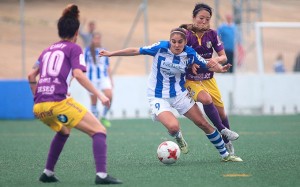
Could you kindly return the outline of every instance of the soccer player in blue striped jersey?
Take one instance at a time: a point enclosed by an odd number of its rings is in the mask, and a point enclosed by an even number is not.
[[[110,67],[109,61],[109,57],[99,57],[98,55],[99,51],[103,49],[101,46],[101,34],[96,32],[93,36],[92,40],[91,45],[86,48],[85,51],[85,60],[87,64],[87,75],[89,79],[97,89],[102,91],[105,95],[107,97],[111,100],[109,101],[112,102],[112,98],[113,92],[112,93],[113,84]],[[90,96],[91,100],[91,112],[98,118],[100,117],[99,112],[97,108],[97,98],[95,95],[91,94]],[[110,108],[111,107],[104,106],[101,116],[101,121],[104,126],[108,127],[112,126],[109,120],[107,120],[107,114]]]
[[[112,52],[103,50],[98,54],[101,56],[124,56],[147,55],[153,56],[152,70],[148,80],[148,89],[147,94],[154,119],[162,123],[167,129],[169,134],[174,137],[183,153],[188,153],[188,146],[183,137],[178,120],[171,110],[176,109],[180,115],[183,115],[192,121],[205,132],[208,138],[217,149],[221,156],[223,161],[234,161],[227,151],[223,140],[217,130],[212,127],[203,116],[198,106],[190,96],[184,86],[185,82],[185,73],[187,68],[193,64],[197,64],[201,68],[208,69],[215,72],[226,72],[230,67],[230,65],[221,66],[220,64],[212,62],[207,62],[195,52],[195,50],[187,46],[186,34],[184,30],[180,28],[176,28],[171,31],[169,41],[161,41],[152,45],[139,48],[128,48]]]

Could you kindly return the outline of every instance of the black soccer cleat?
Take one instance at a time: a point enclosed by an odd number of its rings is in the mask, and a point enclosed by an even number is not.
[[[54,175],[49,177],[50,176],[48,176],[44,173],[40,176],[39,181],[40,181],[44,183],[50,183],[59,182],[59,181]]]
[[[108,177],[101,179],[103,178],[101,178],[97,175],[96,174],[95,184],[122,184],[122,180],[121,182],[120,180],[115,178],[108,175],[106,176]]]

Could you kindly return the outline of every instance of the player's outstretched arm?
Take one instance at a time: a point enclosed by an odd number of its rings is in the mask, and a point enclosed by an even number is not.
[[[87,90],[94,95],[96,95],[98,99],[102,102],[103,105],[108,107],[110,106],[110,102],[109,98],[105,96],[102,92],[98,91],[92,84],[84,73],[79,69],[74,69],[72,73],[73,73],[73,75],[80,84]]]
[[[125,49],[114,51],[110,51],[102,50],[99,52],[99,56],[105,56],[109,57],[114,56],[133,56],[140,55],[139,48],[125,48]]]

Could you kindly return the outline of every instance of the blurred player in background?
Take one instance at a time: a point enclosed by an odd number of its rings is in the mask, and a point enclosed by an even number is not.
[[[109,52],[104,50],[100,51],[100,56],[125,56],[148,55],[153,56],[152,70],[148,80],[148,94],[147,94],[154,119],[162,123],[167,128],[170,135],[174,137],[183,153],[188,153],[188,146],[183,137],[178,120],[172,112],[172,109],[176,109],[180,115],[184,115],[204,131],[211,143],[218,149],[223,161],[240,161],[238,158],[230,156],[226,149],[223,141],[219,133],[206,121],[197,105],[190,97],[188,91],[184,88],[186,68],[193,63],[196,63],[204,69],[210,69],[211,71],[222,72],[226,72],[230,67],[230,65],[222,66],[219,64],[212,61],[211,62],[207,62],[202,58],[191,48],[186,45],[186,35],[184,30],[180,28],[176,28],[171,31],[169,41],[161,41],[152,45],[139,48],[128,48],[116,51]]]
[[[186,77],[187,80],[185,86],[189,91],[194,100],[202,103],[204,111],[208,117],[217,128],[222,135],[228,151],[231,155],[234,155],[234,148],[231,141],[236,139],[239,137],[238,134],[230,130],[229,120],[225,112],[224,106],[223,102],[221,98],[221,94],[218,88],[216,80],[213,76],[214,72],[203,68],[199,68],[196,75],[192,71],[192,69],[188,69]],[[216,31],[211,29],[210,28],[210,22],[212,15],[212,8],[206,4],[200,3],[195,5],[192,15],[193,15],[193,24],[184,24],[179,27],[186,28],[187,40],[187,45],[193,48],[198,54],[209,62],[214,62],[220,64],[226,63],[227,59],[224,48],[222,43],[219,39]],[[218,57],[213,57],[214,49],[217,53]]]
[[[85,60],[87,64],[87,75],[89,79],[97,89],[101,90],[105,95],[107,97],[111,100],[109,101],[112,102],[112,97],[113,91],[112,93],[113,84],[110,66],[108,57],[99,57],[99,52],[103,49],[101,45],[101,34],[96,32],[93,36],[92,42],[90,46],[85,49]],[[100,117],[99,112],[97,108],[97,97],[98,96],[91,94],[91,110],[94,115],[98,118]],[[106,117],[110,107],[104,106],[104,108],[101,117],[101,121],[104,126],[109,127],[111,126],[110,120],[109,122]]]
[[[84,47],[84,48],[91,45],[93,36],[95,32],[96,26],[94,21],[89,21],[87,27],[88,25],[88,29],[86,33],[84,30],[84,28],[86,21],[86,19],[84,19],[82,24],[79,29],[79,34],[82,39]]]
[[[68,85],[71,75],[76,78],[79,83],[86,89],[94,95],[106,106],[110,106],[110,100],[102,93],[97,90],[88,79],[84,73],[86,70],[85,62],[83,56],[82,49],[76,44],[80,22],[79,21],[79,11],[77,5],[69,5],[64,10],[57,24],[59,36],[61,40],[55,43],[43,51],[35,65],[33,70],[29,73],[28,77],[34,97],[34,105],[33,109],[35,116],[52,129],[57,132],[51,143],[45,168],[39,180],[45,183],[58,182],[54,172],[55,166],[72,129],[75,128],[89,135],[92,139],[92,144],[94,157],[96,168],[96,175],[95,184],[119,184],[123,182],[108,175],[106,170],[107,158],[106,129],[93,114],[87,111],[87,109],[70,97],[67,97]],[[40,75],[38,83],[36,85],[36,77]]]

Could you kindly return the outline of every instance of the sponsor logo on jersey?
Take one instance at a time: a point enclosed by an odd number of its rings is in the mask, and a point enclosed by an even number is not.
[[[53,110],[48,111],[42,112],[40,113],[34,112],[35,117],[39,119],[43,119],[44,118],[53,116]]]
[[[64,123],[68,122],[68,120],[67,116],[63,114],[59,114],[57,117],[60,122]]]

